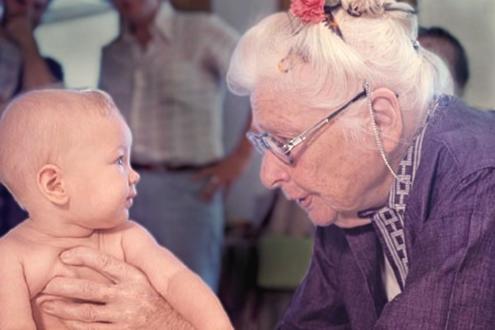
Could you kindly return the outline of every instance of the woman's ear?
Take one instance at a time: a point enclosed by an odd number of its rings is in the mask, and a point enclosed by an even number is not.
[[[394,151],[399,144],[403,131],[403,118],[398,99],[398,97],[394,92],[387,88],[378,88],[371,93],[371,100],[375,121],[383,142],[385,152],[389,153]]]
[[[62,171],[58,166],[50,164],[46,164],[38,171],[37,180],[38,188],[39,188],[43,196],[53,203],[60,206],[67,204],[69,200],[69,197],[65,188],[64,183],[62,177]]]

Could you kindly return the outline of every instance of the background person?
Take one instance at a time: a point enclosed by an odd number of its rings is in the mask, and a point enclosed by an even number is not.
[[[44,58],[40,53],[34,34],[34,30],[39,26],[42,16],[46,10],[51,0],[27,0],[23,1],[15,0],[4,0],[4,11],[0,27],[0,64],[2,75],[0,82],[1,84],[0,104],[4,104],[19,92],[48,85],[60,83],[63,79],[62,67],[55,60],[48,58]]]
[[[469,66],[467,54],[464,48],[458,39],[448,31],[446,29],[439,27],[432,27],[428,28],[419,28],[418,40],[422,46],[436,54],[445,61],[454,80],[455,94],[461,97],[463,96],[470,76]]]
[[[39,26],[42,17],[51,1],[49,0],[3,0],[4,10],[0,26],[0,114],[7,103],[15,96],[21,92],[37,88],[50,86],[54,87],[63,85],[63,73],[61,65],[52,58],[43,57],[40,53],[33,31]],[[0,237],[26,217],[26,213],[20,208],[6,189],[0,184]]]

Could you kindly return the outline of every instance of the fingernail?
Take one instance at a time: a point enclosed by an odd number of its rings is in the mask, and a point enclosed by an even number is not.
[[[73,260],[73,255],[72,251],[68,250],[70,251],[64,251],[60,256],[62,260],[62,261],[67,262],[69,262]]]

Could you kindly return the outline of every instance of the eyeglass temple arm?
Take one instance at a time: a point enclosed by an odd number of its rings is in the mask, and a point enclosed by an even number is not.
[[[293,148],[302,142],[313,132],[330,122],[330,120],[336,116],[350,105],[366,95],[366,90],[364,90],[358,94],[352,99],[345,104],[337,110],[332,113],[328,116],[319,121],[316,125],[307,129],[297,136],[292,139],[286,144],[286,148],[285,153],[289,153]]]

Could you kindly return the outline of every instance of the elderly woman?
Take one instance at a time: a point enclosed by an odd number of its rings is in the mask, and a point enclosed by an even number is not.
[[[248,135],[263,155],[261,179],[268,188],[281,188],[287,198],[298,202],[317,227],[312,261],[306,276],[300,285],[280,325],[280,329],[444,329],[492,329],[495,322],[495,254],[488,252],[495,247],[495,212],[491,202],[495,195],[495,118],[490,114],[469,109],[455,98],[443,95],[452,93],[451,82],[444,64],[417,43],[417,16],[409,5],[390,0],[347,0],[328,2],[320,0],[292,0],[290,15],[282,13],[270,16],[248,31],[239,44],[232,60],[228,78],[232,90],[250,95],[253,109],[253,129]]]
[[[253,110],[253,129],[248,136],[263,154],[261,179],[268,188],[281,188],[287,197],[298,202],[316,226],[316,235],[311,265],[280,324],[278,329],[492,329],[495,322],[495,247],[495,210],[490,206],[495,197],[495,119],[491,114],[471,109],[450,95],[452,86],[447,69],[439,59],[416,43],[417,16],[409,5],[390,0],[345,0],[329,3],[319,0],[293,0],[290,13],[279,13],[266,18],[246,33],[240,42],[234,55],[228,77],[231,88],[238,93],[251,95]],[[86,282],[81,288],[68,279],[50,283],[45,292],[99,302],[105,305],[77,305],[58,302],[45,303],[56,315],[87,321],[107,321],[102,329],[136,328],[139,320],[147,330],[166,325],[167,305],[159,301],[145,280],[126,265],[92,251],[78,249],[69,253],[68,263],[83,264],[110,274],[117,284],[109,287]],[[123,322],[117,316],[124,305],[126,318]]]

